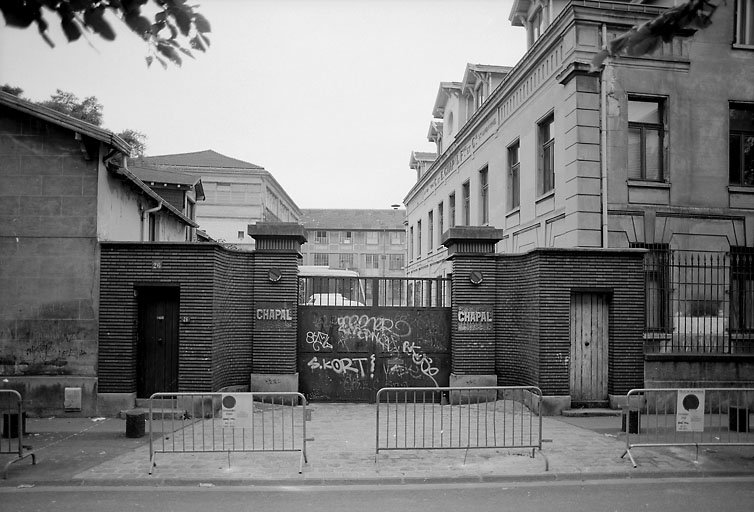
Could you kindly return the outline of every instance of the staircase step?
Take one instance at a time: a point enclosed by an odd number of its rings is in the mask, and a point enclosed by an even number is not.
[[[173,398],[159,398],[151,400],[152,408],[176,408],[177,403],[177,399]],[[135,407],[138,408],[149,409],[150,405],[150,398],[137,398],[135,401]]]
[[[620,409],[598,408],[579,408],[575,409],[567,409],[562,411],[562,415],[568,417],[585,417],[620,416],[622,412]]]

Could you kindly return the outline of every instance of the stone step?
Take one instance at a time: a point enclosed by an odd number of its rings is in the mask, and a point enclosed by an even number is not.
[[[174,398],[158,398],[151,401],[153,408],[176,408],[178,400]],[[149,409],[150,405],[150,399],[146,398],[137,398],[135,401],[135,408]]]
[[[161,408],[153,407],[152,412],[152,420],[166,420],[170,419],[181,420],[187,417],[187,412],[185,409],[175,408]],[[150,411],[148,406],[146,407],[139,407],[132,409],[120,411],[119,418],[125,419],[130,414],[144,413],[146,415],[146,419],[148,420]]]
[[[566,409],[562,411],[562,415],[568,417],[591,417],[614,416],[620,416],[622,412],[620,409],[600,408],[578,408],[576,409]]]

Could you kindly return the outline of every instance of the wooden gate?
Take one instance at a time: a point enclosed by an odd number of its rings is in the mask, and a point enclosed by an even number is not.
[[[298,368],[301,392],[311,401],[374,402],[377,391],[383,387],[448,387],[450,371],[450,308],[378,307],[299,306],[298,319]]]
[[[609,301],[606,294],[586,292],[579,292],[571,295],[570,318],[571,325],[570,334],[571,351],[570,356],[570,391],[572,402],[578,405],[601,405],[608,400]]]
[[[137,398],[149,398],[153,393],[178,391],[178,340],[179,318],[179,289],[175,287],[141,287],[137,289],[138,303],[137,381]]]

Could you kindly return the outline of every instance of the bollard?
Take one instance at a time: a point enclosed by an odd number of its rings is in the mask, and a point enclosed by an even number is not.
[[[737,406],[729,406],[729,430],[732,432],[748,432],[749,428],[749,412],[748,408]]]
[[[622,427],[620,431],[634,434],[638,434],[640,430],[640,410],[632,410],[624,407],[622,414]]]
[[[147,414],[144,410],[137,409],[135,410],[126,411],[126,437],[133,438],[139,438],[145,435],[146,418]]]
[[[16,413],[3,413],[3,421],[2,438],[19,438],[19,415]],[[26,422],[27,416],[25,412],[21,415],[21,438],[26,434]]]

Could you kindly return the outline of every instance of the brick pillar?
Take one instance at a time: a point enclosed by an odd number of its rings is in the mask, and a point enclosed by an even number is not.
[[[498,384],[495,372],[495,325],[498,316],[495,308],[497,286],[495,248],[495,244],[502,239],[502,230],[489,227],[453,227],[444,234],[443,244],[448,248],[448,258],[452,263],[452,313],[451,332],[452,372],[450,378],[450,386],[493,386]]]
[[[253,310],[251,391],[298,391],[298,379],[296,359],[297,349],[297,320],[298,266],[302,259],[301,246],[306,240],[304,227],[295,223],[257,223],[248,227],[248,234],[255,239],[253,279]]]

